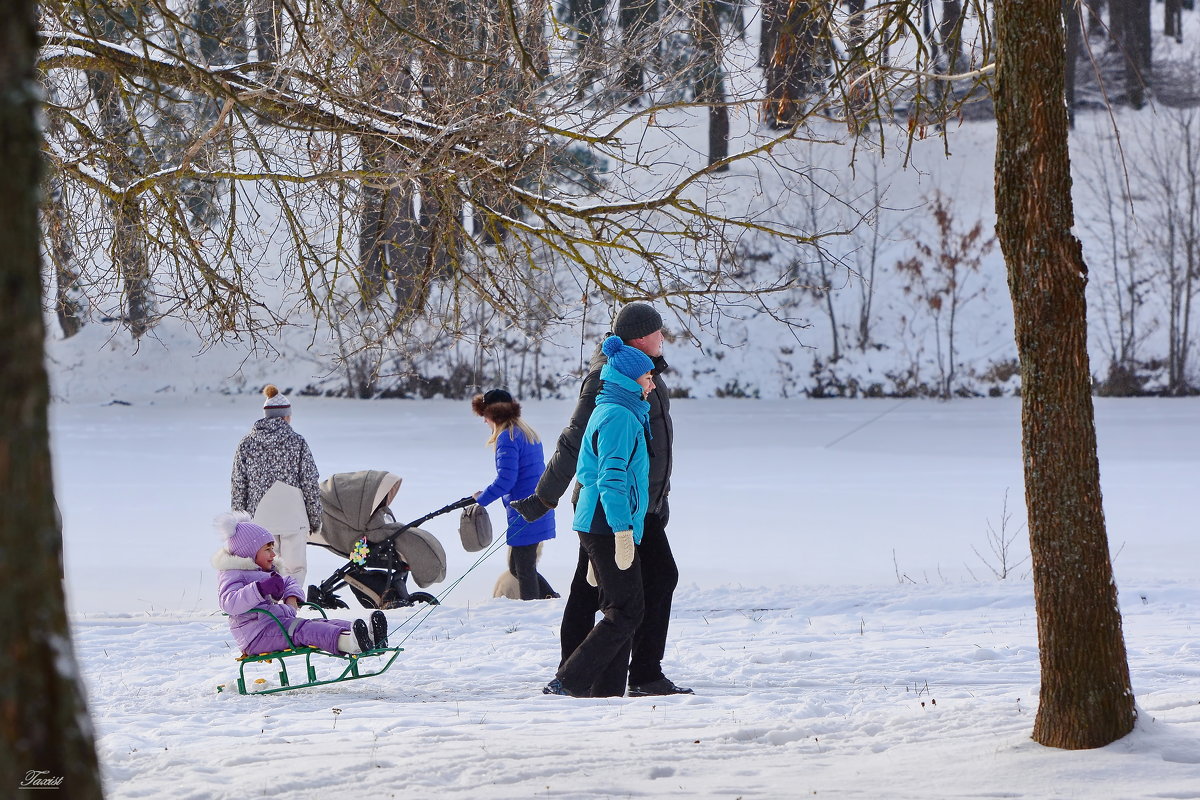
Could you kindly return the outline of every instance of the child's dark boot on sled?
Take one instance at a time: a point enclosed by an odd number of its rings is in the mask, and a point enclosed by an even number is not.
[[[352,631],[354,635],[361,652],[367,652],[373,649],[371,638],[366,623],[360,619],[356,619],[352,625]]]
[[[370,627],[375,649],[387,648],[388,644],[388,625],[386,617],[382,611],[377,610],[372,613],[370,619]]]

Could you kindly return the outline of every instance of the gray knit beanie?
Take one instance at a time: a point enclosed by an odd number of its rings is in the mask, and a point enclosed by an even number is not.
[[[659,313],[649,304],[640,302],[635,302],[624,306],[617,315],[613,325],[612,332],[626,342],[649,335],[663,328],[663,320]]]

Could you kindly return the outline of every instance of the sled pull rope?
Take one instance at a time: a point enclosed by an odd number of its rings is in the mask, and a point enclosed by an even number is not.
[[[511,526],[505,531],[503,536],[496,538],[488,548],[481,553],[470,567],[450,584],[437,597],[439,604],[430,604],[423,608],[413,612],[410,616],[396,627],[394,631],[401,630],[420,615],[420,617],[399,643],[392,646],[401,646],[412,636],[434,610],[440,606],[440,602],[447,596],[473,571],[498,550],[506,544],[509,533],[516,533],[531,523],[522,518],[519,525]],[[393,631],[389,629],[389,639]]]
[[[828,443],[824,447],[828,449],[832,447],[862,429],[870,425],[899,408],[908,402],[910,398],[905,398],[898,403],[892,406],[870,419],[857,426]]]

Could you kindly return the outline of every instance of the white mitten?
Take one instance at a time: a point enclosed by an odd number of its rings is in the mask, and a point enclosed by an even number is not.
[[[634,560],[635,552],[635,547],[632,530],[615,532],[615,561],[619,570],[626,570],[630,568]]]
[[[598,580],[595,573],[594,566],[589,559],[586,577],[586,579],[589,585],[593,587],[598,587]]]

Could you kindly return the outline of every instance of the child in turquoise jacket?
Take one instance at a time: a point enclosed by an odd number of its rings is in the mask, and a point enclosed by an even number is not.
[[[649,404],[645,398],[653,388],[653,361],[644,352],[624,344],[619,337],[610,336],[601,347],[608,360],[601,373],[602,386],[584,434],[575,474],[581,488],[572,525],[590,559],[589,583],[593,577],[601,592],[603,617],[563,664],[544,693],[590,697],[593,686],[625,686],[633,635],[643,618],[644,602],[640,565],[636,558],[636,543],[641,539],[649,494]]]

